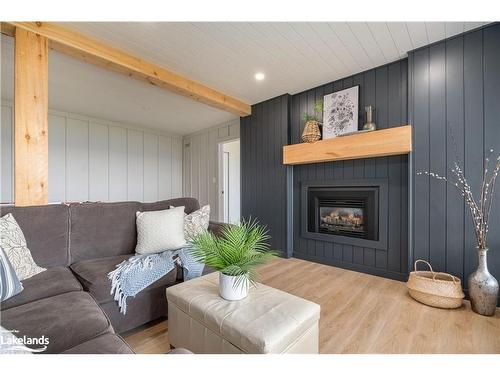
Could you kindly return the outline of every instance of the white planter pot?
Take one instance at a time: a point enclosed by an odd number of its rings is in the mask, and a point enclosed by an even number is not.
[[[244,298],[248,295],[249,287],[249,281],[246,277],[243,282],[237,283],[236,284],[237,276],[231,276],[225,275],[219,272],[219,292],[221,297],[227,300],[232,301],[240,300]]]

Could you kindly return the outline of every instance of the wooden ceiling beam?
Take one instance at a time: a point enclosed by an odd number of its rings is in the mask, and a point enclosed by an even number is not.
[[[18,28],[32,32],[45,37],[49,40],[49,47],[54,50],[74,57],[89,63],[109,69],[152,84],[205,104],[234,114],[243,117],[251,114],[251,106],[246,103],[207,86],[125,52],[56,24],[45,22],[2,22],[2,33],[12,34],[14,29]]]
[[[11,24],[6,22],[2,22],[0,23],[1,33],[8,36],[13,37],[15,36],[15,26],[14,26]]]

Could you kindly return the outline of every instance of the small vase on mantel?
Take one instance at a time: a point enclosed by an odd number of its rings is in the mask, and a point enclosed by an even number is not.
[[[498,281],[489,273],[487,265],[487,248],[482,249],[478,247],[478,259],[479,261],[477,270],[469,276],[468,281],[469,294],[472,310],[480,315],[491,316],[495,314],[497,303],[499,288]]]

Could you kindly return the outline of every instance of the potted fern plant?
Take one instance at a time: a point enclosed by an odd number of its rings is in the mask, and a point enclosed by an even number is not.
[[[269,236],[265,227],[260,225],[255,221],[249,220],[236,225],[228,225],[223,228],[220,236],[216,236],[208,231],[204,232],[193,238],[191,252],[195,259],[214,269],[219,271],[219,292],[222,298],[229,300],[241,300],[247,296],[251,284],[255,285],[258,279],[257,266],[265,263],[277,255],[275,251],[270,251],[268,243]]]

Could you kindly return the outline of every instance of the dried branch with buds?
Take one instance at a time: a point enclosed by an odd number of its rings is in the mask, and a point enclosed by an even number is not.
[[[416,175],[426,175],[445,182],[458,189],[464,198],[469,208],[472,217],[477,243],[480,249],[487,249],[487,239],[489,228],[489,221],[492,209],[492,204],[494,196],[496,179],[500,170],[500,156],[497,157],[491,174],[489,171],[490,158],[493,153],[492,148],[484,161],[484,170],[479,199],[479,204],[474,196],[462,170],[456,160],[454,164],[454,167],[450,169],[452,178],[443,177],[433,172],[417,172]]]

